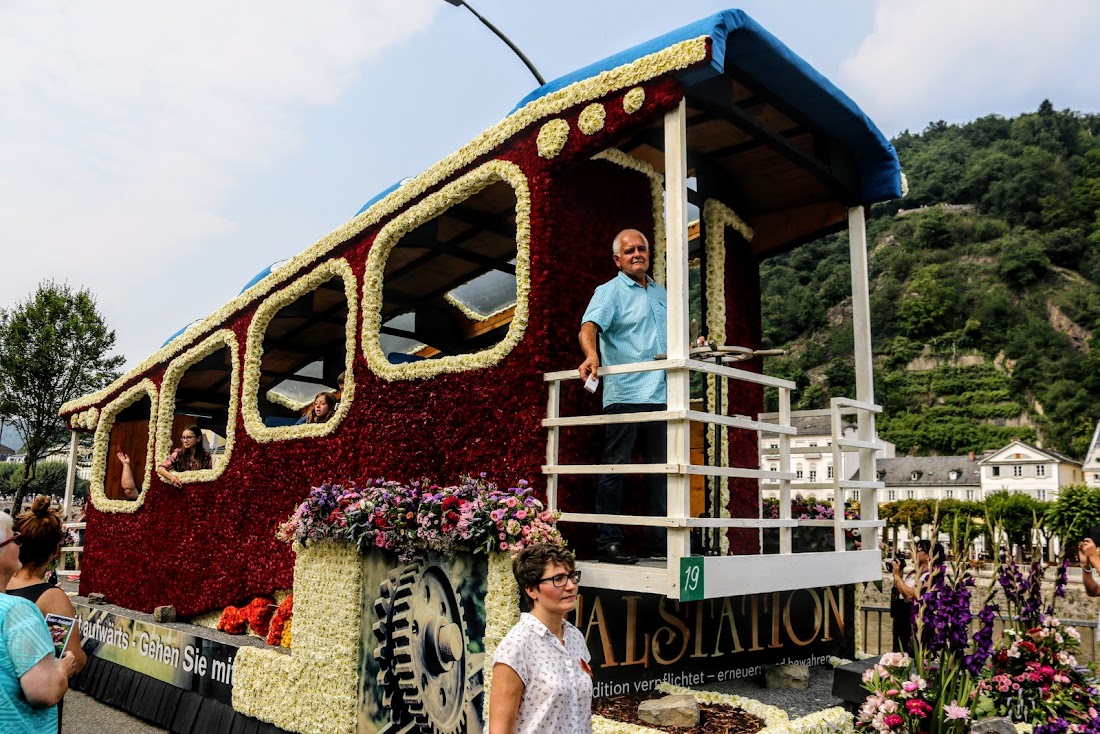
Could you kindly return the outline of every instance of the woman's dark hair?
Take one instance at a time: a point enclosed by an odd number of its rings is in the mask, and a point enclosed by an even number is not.
[[[20,514],[15,522],[14,531],[21,534],[20,561],[26,566],[39,567],[47,564],[57,550],[63,536],[62,523],[59,513],[51,507],[51,498],[40,495],[33,500],[30,509]]]
[[[319,392],[315,397],[309,411],[307,423],[315,423],[326,422],[331,419],[336,408],[336,399],[334,394],[330,392]],[[316,402],[317,398],[323,398],[328,406],[329,410],[324,417],[320,418],[317,417],[314,406]]]
[[[930,563],[933,568],[942,567],[945,563],[946,559],[946,555],[944,547],[941,543],[937,542],[932,548],[930,556]]]
[[[575,559],[572,552],[560,546],[542,543],[529,545],[519,552],[513,559],[513,572],[521,592],[521,608],[525,611],[530,611],[533,605],[532,599],[525,593],[526,589],[537,588],[548,563],[562,564],[571,574],[575,569]]]
[[[196,441],[192,444],[191,453],[187,454],[187,449],[181,446],[181,456],[191,460],[188,463],[188,468],[197,467],[201,469],[206,464],[207,456],[207,452],[204,445],[204,439],[203,434],[200,428],[197,424],[189,424],[181,432],[181,436],[184,431],[191,431],[196,437]]]

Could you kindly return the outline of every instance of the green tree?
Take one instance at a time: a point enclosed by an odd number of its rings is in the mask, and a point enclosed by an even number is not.
[[[1051,265],[1041,242],[1022,235],[1011,235],[1002,239],[1002,250],[997,262],[997,270],[1006,283],[1017,288],[1026,288],[1041,279]]]
[[[1060,488],[1058,499],[1054,501],[1045,513],[1044,523],[1054,535],[1060,538],[1064,546],[1070,546],[1082,540],[1090,528],[1100,526],[1100,487],[1090,487],[1084,484],[1065,485]]]
[[[1031,548],[1031,531],[1034,527],[1037,513],[1042,512],[1045,507],[1029,495],[1005,491],[998,491],[986,496],[986,506],[989,523],[1004,532],[1010,545]]]
[[[15,492],[12,512],[17,514],[37,472],[39,460],[52,448],[66,439],[66,426],[58,415],[62,404],[104,386],[116,377],[125,359],[121,356],[107,356],[115,344],[115,337],[98,311],[92,294],[85,289],[76,290],[67,285],[44,280],[26,300],[9,309],[0,310],[0,414],[5,415],[15,427],[24,443],[23,475]]]

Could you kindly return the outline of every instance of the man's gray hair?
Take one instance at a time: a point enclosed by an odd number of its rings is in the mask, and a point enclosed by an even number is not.
[[[625,229],[617,234],[613,241],[613,254],[617,256],[621,254],[621,238],[625,235],[631,233],[636,233],[642,238],[648,248],[650,244],[645,234],[638,230],[634,229]]]

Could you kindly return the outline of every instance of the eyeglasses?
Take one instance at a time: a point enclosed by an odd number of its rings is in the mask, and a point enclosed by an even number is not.
[[[182,434],[181,436],[181,440],[196,440],[197,438],[196,436],[187,434]]]
[[[13,543],[18,546],[21,545],[20,533],[16,532],[7,540],[0,542],[0,549],[7,545]]]
[[[559,574],[549,577],[539,579],[540,584],[547,581],[552,582],[553,586],[557,588],[562,588],[566,586],[567,581],[572,580],[575,584],[579,585],[581,577],[581,571],[578,570],[568,574]]]

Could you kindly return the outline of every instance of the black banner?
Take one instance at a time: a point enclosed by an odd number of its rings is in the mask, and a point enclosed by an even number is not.
[[[663,680],[676,685],[691,686],[762,675],[766,666],[779,663],[824,664],[829,656],[854,657],[854,586],[841,586],[687,602],[681,602],[658,595],[587,589],[581,594],[575,615],[569,618],[584,633],[593,658],[597,697],[650,690]]]

